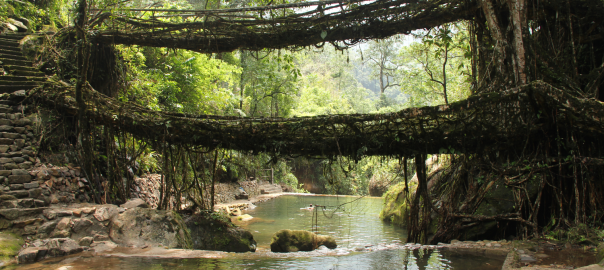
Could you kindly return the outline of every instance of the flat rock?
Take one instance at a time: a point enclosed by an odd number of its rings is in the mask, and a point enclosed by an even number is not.
[[[140,207],[138,208],[149,208],[146,202],[143,200],[139,198],[134,198],[136,199],[132,199],[121,205],[120,207],[128,209]]]
[[[9,220],[14,220],[21,216],[27,216],[40,213],[45,209],[43,208],[33,208],[25,209],[17,208],[13,208],[11,209],[0,209],[0,215]]]
[[[30,183],[31,181],[31,175],[27,174],[23,175],[12,175],[8,176],[9,182],[11,184],[17,184]]]
[[[519,259],[520,262],[533,262],[537,261],[536,259],[531,256],[527,254],[520,254]]]
[[[30,175],[28,171],[23,169],[14,169],[11,171],[12,175]]]

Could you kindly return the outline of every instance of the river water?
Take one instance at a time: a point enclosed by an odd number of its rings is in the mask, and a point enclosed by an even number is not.
[[[259,204],[256,208],[244,212],[255,217],[251,221],[238,224],[251,231],[258,244],[258,250],[254,253],[229,253],[222,258],[177,259],[126,258],[82,256],[75,256],[63,259],[53,259],[23,267],[25,269],[146,269],[292,269],[422,269],[501,269],[504,258],[500,257],[494,258],[467,255],[461,256],[448,253],[430,246],[423,246],[405,243],[406,231],[381,221],[378,216],[383,204],[383,198],[335,196],[292,196],[286,195]],[[270,242],[272,235],[280,229],[307,230],[335,237],[338,247],[332,251],[322,247],[312,252],[274,253],[270,251]],[[311,204],[318,205],[312,210],[304,209]]]

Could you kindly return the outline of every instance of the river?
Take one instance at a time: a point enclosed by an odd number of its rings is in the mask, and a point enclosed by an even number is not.
[[[255,218],[239,225],[251,231],[258,244],[258,250],[254,253],[229,253],[222,258],[170,259],[98,257],[94,256],[76,256],[48,260],[23,267],[25,269],[150,269],[156,270],[163,269],[416,269],[420,270],[427,269],[501,269],[504,257],[493,258],[466,255],[462,256],[452,254],[434,247],[409,244],[405,241],[406,231],[381,221],[378,216],[383,204],[383,198],[340,196],[294,196],[286,195],[259,204],[256,208],[244,211]],[[331,235],[336,238],[338,246],[335,250],[329,250],[324,247],[312,252],[274,253],[270,251],[271,236],[280,229],[312,230],[320,234]],[[316,205],[313,210],[303,209],[311,205]]]

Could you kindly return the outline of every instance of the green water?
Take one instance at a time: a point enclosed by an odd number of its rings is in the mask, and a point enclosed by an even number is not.
[[[378,216],[383,202],[383,198],[369,198],[322,196],[283,196],[258,204],[257,208],[244,212],[255,217],[252,221],[239,224],[251,231],[258,243],[258,250],[254,253],[227,253],[224,258],[168,259],[100,257],[91,257],[86,255],[52,259],[22,267],[26,269],[187,269],[409,269],[485,269],[500,269],[504,258],[500,257],[493,258],[466,255],[462,256],[456,255],[437,249],[433,246],[424,246],[405,243],[406,232],[381,221]],[[312,252],[274,253],[270,251],[270,238],[279,229],[292,229],[313,230],[319,233],[334,236],[338,244],[337,248],[332,250],[322,247]],[[302,209],[310,204],[325,206],[316,208],[316,212]]]
[[[363,198],[344,196],[282,196],[260,204],[257,208],[245,211],[260,221],[252,220],[249,225],[243,223],[239,225],[250,230],[258,243],[258,247],[270,249],[270,241],[273,234],[281,229],[304,230],[315,231],[320,234],[329,235],[335,237],[339,247],[348,249],[353,248],[400,243],[405,243],[406,231],[400,228],[384,224],[378,217],[383,205],[383,198],[367,197]],[[310,204],[324,206],[326,207],[315,207],[314,211],[305,210]]]

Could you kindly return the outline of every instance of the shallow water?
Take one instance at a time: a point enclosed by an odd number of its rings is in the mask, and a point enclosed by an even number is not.
[[[169,259],[100,257],[93,257],[89,254],[47,260],[34,264],[18,267],[25,269],[166,269],[416,269],[420,270],[427,269],[501,269],[504,257],[493,258],[467,255],[460,256],[436,249],[432,246],[423,246],[405,243],[406,232],[381,221],[378,216],[383,202],[383,198],[370,198],[322,196],[282,196],[260,204],[257,208],[244,212],[255,217],[252,221],[241,224],[252,232],[258,243],[258,250],[254,253],[226,253],[224,258]],[[279,253],[270,252],[270,241],[272,234],[281,229],[292,229],[313,230],[321,234],[328,234],[335,237],[339,247],[334,250],[329,250],[324,247],[311,252]],[[301,210],[311,204],[326,207],[317,207],[315,211]]]
[[[258,243],[258,247],[270,249],[269,245],[273,234],[281,229],[304,230],[314,231],[320,234],[334,236],[339,248],[352,248],[399,243],[405,243],[407,232],[400,228],[385,224],[378,217],[383,205],[383,199],[377,197],[325,196],[282,196],[272,200],[262,203],[256,209],[244,211],[257,219],[249,222],[243,222],[238,225],[250,230]],[[326,207],[317,207],[312,211],[301,209],[309,207],[310,204],[324,206]]]

